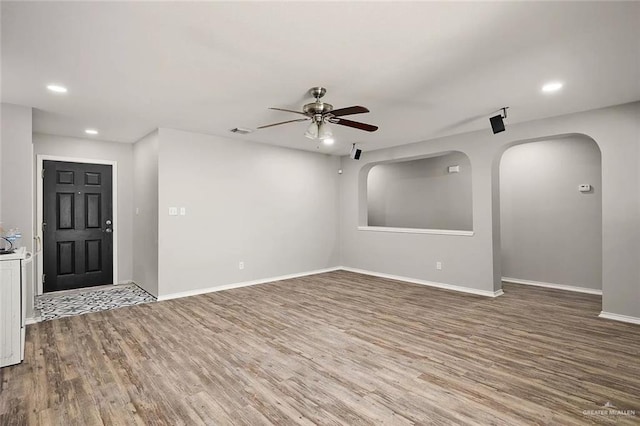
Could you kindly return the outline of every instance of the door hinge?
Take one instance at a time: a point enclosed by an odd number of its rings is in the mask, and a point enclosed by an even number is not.
[[[42,169],[41,174],[41,178],[44,179],[45,173],[45,169]]]
[[[45,223],[44,221],[42,224],[42,231],[44,232],[47,225],[46,221]]]
[[[42,282],[45,283],[46,279],[46,274],[43,274],[42,277]]]

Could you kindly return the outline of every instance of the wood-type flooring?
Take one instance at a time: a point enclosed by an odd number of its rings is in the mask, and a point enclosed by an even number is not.
[[[28,326],[25,362],[0,370],[0,425],[194,425],[329,424],[333,425],[490,424],[504,425],[617,423],[640,424],[640,326],[597,318],[602,303],[599,296],[505,283],[503,296],[494,299],[341,271],[48,321]]]

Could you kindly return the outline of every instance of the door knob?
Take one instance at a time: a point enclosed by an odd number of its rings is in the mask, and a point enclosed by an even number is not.
[[[112,223],[112,221],[110,220],[106,220],[106,225],[111,225]]]
[[[112,229],[111,228],[107,228],[105,231],[105,232],[110,233],[112,232]]]

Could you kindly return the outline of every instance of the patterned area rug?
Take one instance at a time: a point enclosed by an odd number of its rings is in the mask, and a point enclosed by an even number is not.
[[[36,304],[35,308],[40,311],[41,321],[49,320],[64,317],[78,315],[146,303],[156,301],[154,297],[141,288],[134,284],[127,284],[92,289],[77,290],[61,293],[48,293],[36,297]]]

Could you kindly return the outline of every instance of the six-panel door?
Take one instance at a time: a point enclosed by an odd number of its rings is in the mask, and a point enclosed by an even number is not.
[[[44,291],[47,292],[108,284],[113,284],[112,166],[106,165],[53,161],[43,161],[44,173],[43,233],[44,241]]]

